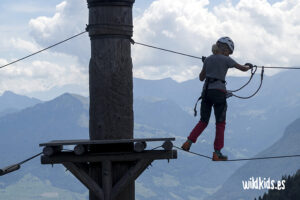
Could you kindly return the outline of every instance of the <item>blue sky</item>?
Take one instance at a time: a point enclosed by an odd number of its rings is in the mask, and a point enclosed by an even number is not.
[[[250,62],[260,65],[287,66],[299,66],[300,60],[299,56],[300,50],[294,44],[300,43],[300,0],[225,0],[158,0],[154,1],[146,0],[136,0],[134,7],[134,39],[138,41],[156,45],[200,56],[210,54],[211,45],[220,37],[224,35],[232,37],[236,45],[236,50],[232,56],[235,60],[241,63]],[[53,0],[49,1],[39,0],[2,0],[0,6],[1,10],[0,17],[1,22],[0,27],[0,64],[4,64],[22,56],[68,37],[82,31],[87,23],[88,11],[86,2],[82,0]],[[88,35],[84,35],[61,46],[9,67],[0,71],[0,93],[6,90],[10,90],[24,94],[37,94],[41,91],[45,94],[55,87],[61,91],[69,89],[77,93],[87,95],[88,85],[88,63],[90,52]],[[202,65],[199,61],[156,51],[136,46],[132,46],[132,54],[134,67],[133,72],[135,77],[147,79],[158,79],[170,77],[178,81],[184,81],[197,77]],[[228,75],[236,76],[247,75],[232,69]],[[267,70],[267,74],[272,75],[278,71]]]
[[[52,15],[55,10],[55,6],[61,2],[60,0],[56,0],[46,1],[38,0],[32,1],[16,0],[12,1],[8,0],[2,0],[0,6],[0,7],[2,11],[0,15],[1,19],[5,19],[7,17],[11,18],[9,19],[11,20],[1,20],[2,24],[6,24],[15,25],[15,24],[22,25],[26,25],[31,18],[36,17],[43,15],[49,16]],[[10,23],[12,22],[13,24]]]

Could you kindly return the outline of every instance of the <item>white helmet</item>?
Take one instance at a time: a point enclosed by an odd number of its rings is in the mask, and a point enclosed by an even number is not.
[[[227,44],[231,51],[232,54],[234,50],[234,43],[230,37],[222,37],[216,42],[218,42],[222,43]]]

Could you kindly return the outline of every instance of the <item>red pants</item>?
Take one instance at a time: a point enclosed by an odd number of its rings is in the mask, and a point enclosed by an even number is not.
[[[216,124],[216,134],[214,144],[214,149],[216,150],[220,150],[223,148],[224,144],[224,135],[225,127],[226,123],[224,122],[219,122],[217,123]],[[206,127],[207,127],[208,123],[200,121],[199,122],[194,128],[188,137],[188,139],[195,143],[200,134],[203,132]]]

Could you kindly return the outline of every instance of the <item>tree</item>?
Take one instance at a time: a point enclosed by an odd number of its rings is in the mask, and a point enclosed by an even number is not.
[[[268,193],[264,193],[263,197],[259,196],[258,200],[296,200],[300,199],[300,170],[298,170],[297,173],[292,176],[284,176],[283,175],[282,180],[285,180],[285,189],[283,190],[269,190]]]

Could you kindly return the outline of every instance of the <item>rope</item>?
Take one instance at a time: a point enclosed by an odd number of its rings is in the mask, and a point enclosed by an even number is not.
[[[186,152],[199,156],[210,159],[211,159],[213,158],[205,155],[190,151],[186,151],[181,148],[174,145],[174,147],[182,151]]]
[[[294,155],[275,156],[259,157],[248,158],[234,159],[224,160],[226,161],[230,161],[228,162],[235,161],[241,161],[258,160],[275,159],[283,158],[300,157],[300,155],[298,154],[296,154]],[[181,148],[174,145],[174,147],[182,151],[192,154],[203,157],[209,159],[213,160],[211,159],[213,158],[205,155],[190,151],[186,151]]]
[[[81,35],[87,32],[86,30],[82,32],[75,35],[64,40],[47,47],[38,51],[21,58],[7,64],[0,66],[0,69],[8,66],[23,60],[33,56],[47,50],[65,42]],[[176,51],[163,48],[147,44],[138,42],[136,42],[132,39],[130,39],[130,41],[133,45],[136,44],[151,48],[152,48],[168,52],[180,55],[203,60],[203,56],[201,57],[188,54]],[[300,69],[300,67],[264,67],[264,68],[283,69]],[[258,66],[258,68],[262,68],[262,66]]]
[[[155,150],[163,146],[161,145],[159,146],[158,146],[150,150]]]
[[[254,71],[252,67],[251,70],[251,75],[248,81],[249,82],[247,82],[242,86],[239,88],[235,90],[230,90],[231,93],[236,92],[242,89],[250,83],[256,72],[258,67],[256,66],[253,67],[255,68]]]
[[[131,39],[132,40],[130,40],[133,45],[136,44],[152,48],[168,52],[181,55],[184,56],[190,57],[198,59],[201,59],[202,61],[202,57],[195,56],[179,52],[171,50],[170,50],[163,48],[158,47],[146,44],[138,42],[135,42],[135,41]]]
[[[257,94],[261,88],[263,81],[264,67],[262,67],[261,75],[261,79],[260,84],[257,90],[251,95],[246,97],[242,97],[234,94],[230,91],[232,95],[232,96],[242,99],[247,99],[251,98]]]
[[[265,68],[278,69],[300,69],[300,67],[276,67],[268,66],[270,67],[262,66],[258,66],[258,68]]]
[[[264,68],[262,68],[261,77],[261,82],[259,87],[255,93],[250,96],[246,97],[236,96],[238,95],[233,94],[233,92],[236,92],[242,89],[250,83],[253,77],[256,72],[258,67],[256,66],[254,66],[255,70],[254,71],[252,67],[251,70],[251,75],[248,81],[244,85],[239,88],[235,90],[227,90],[226,93],[226,98],[232,97],[232,96],[242,99],[248,99],[256,95],[260,89],[262,85],[263,79]],[[197,105],[199,101],[203,98],[202,93],[201,95],[197,100],[194,107],[194,115],[196,118],[197,114]],[[207,90],[207,86],[209,85],[206,85],[206,87],[205,91]]]
[[[47,50],[56,46],[65,42],[81,35],[87,32],[88,31],[84,31],[80,33],[68,38],[64,40],[54,44],[38,51],[33,53],[21,58],[9,63],[2,66],[0,66],[0,68],[3,68],[18,62],[33,56]]]
[[[143,43],[137,42],[136,42],[132,39],[130,39],[130,40],[133,45],[136,44],[144,46],[151,48],[152,48],[168,52],[178,54],[184,56],[191,57],[197,59],[201,59],[202,61],[202,57],[192,55],[180,52],[159,47]],[[279,67],[271,66],[267,67],[263,66],[256,66],[259,68],[264,68],[281,69],[298,69],[296,70],[300,69],[300,67]]]
[[[20,169],[21,165],[37,157],[43,153],[39,153],[27,159],[16,164],[11,165],[4,168],[0,169],[0,176],[3,176],[4,175]]]
[[[275,156],[259,157],[247,158],[235,159],[231,159],[226,161],[242,161],[253,160],[257,160],[270,159],[274,159],[285,158],[296,157],[300,157],[300,155],[296,154],[294,155],[289,155],[279,156]]]
[[[25,160],[18,163],[18,165],[21,165],[37,157],[42,154],[42,153],[43,152],[39,153]]]

